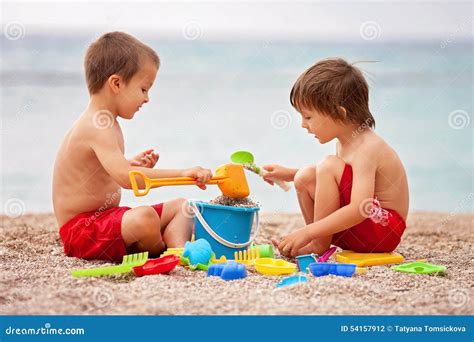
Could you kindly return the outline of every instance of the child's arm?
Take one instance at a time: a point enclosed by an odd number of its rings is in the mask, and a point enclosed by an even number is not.
[[[377,163],[374,159],[369,159],[369,157],[374,155],[373,151],[369,153],[362,151],[356,155],[352,164],[353,172],[353,181],[350,204],[347,205],[337,210],[331,214],[292,233],[287,236],[279,243],[278,248],[286,254],[293,255],[301,248],[308,244],[314,239],[332,235],[358,224],[367,218],[366,208],[362,205],[373,199],[375,186],[375,178]]]
[[[165,178],[186,176],[196,178],[198,187],[205,188],[204,184],[212,177],[212,173],[208,170],[198,167],[187,169],[154,169],[136,166],[131,166],[129,161],[124,156],[119,145],[116,134],[112,129],[104,129],[99,131],[95,134],[91,144],[91,148],[95,153],[99,161],[109,175],[122,187],[127,189],[131,189],[129,175],[129,171],[134,170],[138,170],[142,172],[147,176],[151,178]],[[139,188],[144,188],[143,180],[137,179]]]
[[[263,179],[270,184],[273,185],[273,180],[276,179],[281,180],[286,182],[290,182],[294,181],[295,176],[298,170],[299,169],[294,169],[285,167],[277,164],[273,164],[269,165],[264,165],[263,168],[266,172],[264,174]]]

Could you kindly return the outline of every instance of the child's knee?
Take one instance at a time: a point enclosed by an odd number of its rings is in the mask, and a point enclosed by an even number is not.
[[[314,165],[310,165],[299,169],[296,174],[294,180],[294,184],[297,191],[299,191],[309,188],[307,187],[315,182],[316,174],[316,166]]]
[[[151,237],[160,237],[160,219],[154,208],[147,206],[143,206],[132,209],[134,211],[128,221],[131,222],[127,225],[127,229],[131,231],[132,234],[138,238],[138,240]]]
[[[335,155],[328,155],[318,164],[317,169],[317,174],[326,174],[328,173],[335,174],[337,173],[344,168],[345,164],[344,160],[339,157]]]

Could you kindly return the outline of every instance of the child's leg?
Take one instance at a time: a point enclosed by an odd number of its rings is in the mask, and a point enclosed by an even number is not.
[[[302,212],[306,225],[312,223],[314,219],[314,200],[316,188],[316,165],[311,165],[299,169],[295,176],[294,180],[294,184],[296,191],[300,208]]]
[[[160,218],[155,210],[149,206],[136,207],[125,212],[122,218],[121,230],[123,239],[127,248],[134,251],[148,251],[151,256],[157,256],[165,249],[165,243],[163,242],[160,230]]]
[[[183,247],[186,241],[191,240],[192,228],[194,223],[194,219],[187,200],[180,198],[164,203],[161,220],[161,232],[164,240],[168,248],[174,248]]]
[[[340,202],[339,185],[345,166],[345,162],[340,158],[336,156],[329,156],[324,159],[322,163],[317,166],[316,171],[316,184],[314,206],[314,222],[315,222],[329,215],[340,208]],[[332,235],[313,240],[310,244],[309,244],[298,251],[299,255],[303,254],[314,253],[321,254],[330,247],[332,239]]]

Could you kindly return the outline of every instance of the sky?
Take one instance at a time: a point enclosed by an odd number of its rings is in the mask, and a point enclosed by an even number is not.
[[[161,1],[125,2],[109,1],[95,2],[75,1],[55,2],[33,1],[2,1],[2,27],[4,31],[9,23],[20,23],[27,33],[52,33],[64,32],[71,34],[78,32],[123,30],[136,32],[140,31],[148,35],[171,39],[185,35],[192,37],[197,36],[203,40],[261,39],[269,36],[282,39],[321,40],[331,39],[340,40],[359,39],[361,34],[374,35],[380,40],[392,40],[447,39],[454,34],[459,39],[472,39],[472,27],[473,15],[471,2],[425,1],[398,1],[394,2],[380,1],[237,1],[230,2],[218,1]]]

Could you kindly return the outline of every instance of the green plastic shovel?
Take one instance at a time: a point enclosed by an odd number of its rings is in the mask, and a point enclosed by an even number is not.
[[[138,253],[129,255],[125,255],[121,264],[120,265],[104,267],[95,268],[87,269],[81,269],[72,271],[71,274],[75,277],[100,276],[115,274],[119,274],[128,273],[132,271],[133,267],[141,266],[147,262],[148,258],[148,252]]]
[[[257,166],[254,162],[254,158],[253,154],[247,151],[236,151],[231,156],[231,161],[238,164],[242,164],[244,168],[255,173],[263,178],[267,171]],[[279,186],[282,190],[287,191],[291,188],[290,187],[287,182],[281,180],[275,179],[269,179]]]

